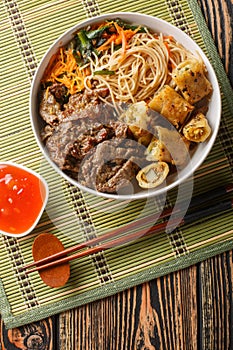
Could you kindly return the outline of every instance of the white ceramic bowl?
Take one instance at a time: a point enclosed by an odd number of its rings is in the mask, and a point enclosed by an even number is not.
[[[49,190],[46,180],[34,171],[22,165],[11,162],[0,162],[0,181],[3,186],[2,191],[4,191],[3,202],[0,201],[0,206],[2,221],[0,224],[0,233],[10,237],[19,238],[28,235],[35,228],[43,213],[47,203],[49,195]],[[25,221],[26,220],[30,220],[24,228],[19,230],[17,226],[19,222]],[[6,230],[6,225],[2,226],[4,221],[10,226]],[[37,195],[41,197],[41,203],[39,203]],[[14,226],[17,228],[14,234],[12,228]],[[29,209],[33,212],[30,217]],[[38,204],[37,208],[35,208],[36,204]],[[5,171],[2,174],[1,170]],[[9,190],[7,189],[9,184]],[[25,191],[27,195],[24,195]],[[34,202],[35,206],[32,206]],[[6,174],[3,178],[5,172]]]
[[[48,161],[56,170],[60,175],[72,184],[84,190],[94,194],[109,198],[120,199],[134,199],[145,198],[161,194],[179,185],[192,175],[195,171],[204,161],[211,149],[215,141],[219,127],[221,115],[221,102],[219,86],[215,73],[209,61],[206,56],[200,48],[191,38],[178,28],[163,20],[152,16],[136,13],[119,12],[119,13],[106,14],[86,20],[76,25],[67,31],[55,41],[45,54],[41,61],[35,74],[31,89],[30,102],[30,111],[32,127],[38,144],[43,154]],[[202,58],[208,71],[208,77],[213,87],[213,92],[209,106],[207,117],[212,130],[212,133],[208,141],[198,145],[187,166],[177,173],[175,177],[163,187],[146,190],[142,189],[136,193],[122,194],[110,194],[98,192],[94,190],[81,185],[77,182],[62,172],[51,160],[41,140],[40,134],[41,122],[38,112],[38,92],[40,87],[40,83],[46,67],[53,54],[55,54],[59,47],[66,45],[73,37],[76,32],[82,28],[97,22],[107,19],[113,19],[120,18],[123,20],[146,26],[152,29],[153,31],[167,35],[173,35],[176,40],[193,53],[198,53]]]

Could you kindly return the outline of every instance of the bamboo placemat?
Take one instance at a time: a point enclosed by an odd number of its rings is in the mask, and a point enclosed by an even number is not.
[[[36,273],[27,276],[21,266],[31,261],[31,247],[34,239],[40,232],[51,232],[59,237],[66,247],[92,236],[100,235],[112,228],[124,225],[140,216],[146,216],[161,209],[160,198],[147,201],[122,202],[93,196],[69,185],[49,166],[40,153],[31,130],[29,114],[29,95],[30,85],[37,66],[44,53],[54,40],[66,30],[85,18],[109,12],[130,11],[145,13],[165,19],[183,30],[195,40],[208,56],[216,72],[222,92],[222,122],[216,142],[206,161],[196,172],[193,179],[188,179],[183,186],[182,193],[185,198],[185,186],[190,186],[190,181],[194,181],[194,195],[232,181],[233,148],[231,135],[233,131],[233,119],[231,113],[233,109],[233,94],[221,63],[196,1],[192,0],[123,1],[119,0],[80,1],[76,0],[39,0],[35,1],[21,0],[2,0],[0,14],[1,58],[1,80],[0,159],[17,162],[41,173],[49,184],[50,196],[46,210],[34,232],[29,236],[19,239],[0,237],[0,308],[3,319],[8,328],[32,322],[79,305],[99,299],[148,280],[191,265],[233,247],[233,219],[231,210],[220,216],[180,228],[171,233],[164,232],[151,237],[143,238],[125,246],[96,254],[71,263],[71,278],[64,288],[54,289],[45,286]],[[167,194],[167,205],[175,203],[177,194],[175,189]]]

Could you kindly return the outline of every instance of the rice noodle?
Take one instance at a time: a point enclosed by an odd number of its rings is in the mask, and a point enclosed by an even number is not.
[[[193,54],[175,41],[172,37],[154,36],[149,33],[136,33],[129,43],[125,55],[122,54],[122,48],[113,52],[113,47],[109,50],[103,51],[100,57],[93,53],[93,58],[90,58],[90,66],[91,74],[84,79],[84,87],[90,90],[90,87],[94,81],[97,88],[105,86],[108,87],[110,94],[106,101],[115,105],[117,102],[134,103],[142,100],[146,100],[153,96],[155,92],[165,84],[169,84],[171,80],[169,66],[174,67],[187,58],[194,58]],[[115,75],[95,75],[94,72],[104,70],[114,71]]]

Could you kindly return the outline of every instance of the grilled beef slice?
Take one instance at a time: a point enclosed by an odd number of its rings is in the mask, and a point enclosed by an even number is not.
[[[123,186],[135,176],[137,171],[140,169],[141,159],[144,159],[143,155],[144,147],[139,145],[136,141],[128,138],[128,127],[126,124],[113,120],[108,121],[106,116],[93,118],[81,118],[61,123],[53,129],[53,131],[46,141],[46,146],[51,158],[64,172],[84,185],[98,190],[104,192],[116,192],[117,188]]]
[[[142,165],[144,147],[140,145],[134,140],[115,138],[117,137],[107,140],[97,145],[97,146],[83,161],[80,167],[80,171],[78,177],[80,183],[88,187],[93,188],[101,192],[115,193],[120,188],[127,186],[129,181],[131,181],[136,175]]]

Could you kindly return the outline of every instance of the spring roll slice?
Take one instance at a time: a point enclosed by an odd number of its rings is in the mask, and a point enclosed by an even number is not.
[[[154,188],[158,186],[163,183],[167,176],[169,172],[169,167],[167,163],[163,162],[156,162],[148,165],[140,170],[137,175],[136,178],[140,187],[145,189]]]
[[[172,77],[183,96],[190,104],[194,104],[212,92],[212,86],[210,82],[206,77],[207,73],[206,68],[204,64],[201,60],[195,59],[190,59],[184,61],[177,66],[172,73]]]
[[[154,137],[153,137],[151,141],[145,151],[146,159],[146,160],[154,162],[162,161],[170,163],[172,162],[172,159],[170,154],[165,146],[158,138]]]
[[[193,110],[194,107],[184,99],[181,95],[168,85],[166,85],[158,91],[150,102],[149,105],[150,108],[160,113],[167,119],[178,129],[184,122],[189,113]]]
[[[190,141],[197,142],[197,143],[206,141],[208,137],[209,137],[211,133],[211,129],[206,118],[202,113],[199,113],[191,119],[184,127],[183,129],[183,133],[186,139]]]
[[[140,143],[144,145],[148,145],[150,141],[152,136],[150,132],[149,133],[148,128],[150,121],[150,117],[148,114],[148,108],[147,104],[143,101],[140,101],[129,106],[129,107],[126,111],[122,113],[119,119],[128,125],[131,132],[136,140]]]
[[[119,119],[125,123],[129,125],[134,125],[140,127],[138,128],[146,129],[150,121],[150,118],[148,114],[148,108],[147,104],[143,101],[140,101],[129,106],[126,111],[125,111],[120,115]]]
[[[188,161],[190,156],[189,151],[190,141],[185,138],[185,137],[175,130],[170,130],[166,128],[158,126],[156,129],[157,129],[158,139],[159,139],[161,143],[166,149],[166,154],[164,151],[164,160],[166,155],[166,157],[167,161],[177,166],[181,166],[185,165]],[[169,152],[170,156],[170,161],[167,155]]]

